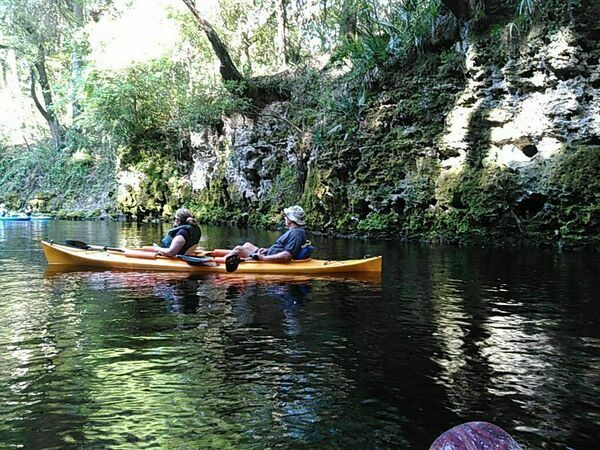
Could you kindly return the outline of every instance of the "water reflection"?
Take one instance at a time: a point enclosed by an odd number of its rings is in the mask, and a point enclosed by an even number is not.
[[[48,237],[118,245],[137,245],[154,241],[165,232],[157,225],[54,221],[41,227],[13,227],[0,234],[0,284],[3,294],[0,312],[0,441],[5,447],[52,448],[160,447],[165,448],[427,448],[440,433],[466,420],[489,420],[510,432],[526,448],[593,448],[600,425],[598,366],[600,355],[597,255],[558,255],[536,252],[459,249],[316,238],[320,257],[353,258],[367,253],[384,255],[384,277],[376,280],[338,277],[294,277],[100,271],[48,271],[37,239]],[[206,228],[206,248],[226,247],[245,239],[269,240],[268,231],[254,237],[251,230]]]
[[[594,401],[586,392],[594,391],[588,379],[574,379],[572,373],[563,368],[577,364],[587,365],[600,362],[597,356],[581,354],[580,338],[558,331],[564,328],[570,314],[569,309],[581,291],[573,290],[576,277],[566,279],[564,270],[569,270],[561,263],[559,272],[552,258],[544,258],[542,254],[528,256],[521,253],[516,260],[512,254],[477,252],[462,252],[462,260],[451,258],[452,264],[447,264],[448,255],[443,252],[431,252],[428,263],[431,279],[431,310],[437,349],[431,358],[440,368],[434,380],[445,389],[450,409],[462,419],[482,418],[502,423],[506,417],[513,417],[506,424],[526,436],[525,441],[534,446],[540,445],[539,435],[552,436],[551,441],[571,442],[584,441],[592,436],[580,424],[593,422],[598,407],[590,407]],[[588,406],[564,416],[560,411],[572,400]],[[571,389],[578,384],[580,394],[574,395]],[[522,413],[515,417],[514,409],[521,409]],[[580,429],[574,439],[572,429]],[[579,346],[579,352],[571,352]],[[507,255],[511,260],[502,260]]]
[[[97,442],[104,433],[130,435],[130,439],[150,439],[149,430],[160,426],[158,422],[171,414],[193,422],[198,433],[217,425],[213,421],[220,417],[219,427],[225,426],[232,436],[238,433],[243,436],[249,424],[254,423],[254,433],[264,440],[282,443],[289,439],[308,442],[322,431],[311,431],[312,425],[329,416],[332,405],[347,397],[339,387],[327,387],[332,377],[337,385],[352,385],[344,366],[317,348],[309,337],[315,329],[304,330],[304,310],[316,298],[334,288],[358,289],[366,282],[342,278],[338,279],[305,277],[212,275],[188,276],[181,274],[102,271],[68,272],[46,271],[47,288],[76,285],[102,305],[86,300],[86,312],[104,317],[92,334],[110,339],[86,357],[86,364],[94,368],[94,382],[90,387],[90,394],[103,408],[87,418],[97,424],[94,433],[85,438]],[[109,311],[117,308],[117,301],[129,311],[129,318],[115,318]],[[145,420],[143,429],[131,422],[132,417],[140,416],[152,411],[153,419]],[[343,349],[343,339],[330,337],[330,345]],[[104,428],[115,421],[115,414],[119,420],[119,427]],[[170,314],[172,320],[165,320],[164,311]],[[169,400],[160,397],[169,392]]]

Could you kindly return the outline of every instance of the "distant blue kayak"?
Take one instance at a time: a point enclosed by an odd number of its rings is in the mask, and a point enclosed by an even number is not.
[[[23,216],[3,216],[5,217],[0,217],[0,221],[30,221],[31,219],[31,217]]]

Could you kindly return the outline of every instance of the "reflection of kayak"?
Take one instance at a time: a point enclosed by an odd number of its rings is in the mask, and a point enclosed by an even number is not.
[[[78,266],[100,268],[140,270],[173,271],[180,271],[194,273],[214,272],[221,273],[227,273],[224,264],[202,265],[192,265],[180,259],[151,255],[151,257],[142,255],[140,251],[130,251],[131,256],[118,251],[108,250],[87,250],[49,243],[45,241],[41,241],[42,246],[49,265]],[[338,273],[361,273],[368,272],[381,273],[382,257],[372,257],[363,259],[339,261],[332,261],[311,259],[295,261],[288,263],[272,263],[261,261],[249,261],[240,263],[236,273],[273,274],[312,274],[316,275]]]
[[[29,218],[32,220],[52,220],[52,216],[46,215],[33,215]]]
[[[3,216],[5,217],[0,217],[0,221],[30,221],[31,219],[30,217],[24,216]]]
[[[292,274],[229,273],[182,272],[152,271],[135,271],[123,269],[117,269],[86,267],[78,267],[74,265],[60,265],[52,264],[47,267],[44,274],[46,279],[52,279],[73,276],[83,279],[90,278],[97,278],[105,280],[121,281],[125,284],[134,284],[139,287],[165,282],[176,282],[184,280],[200,280],[204,283],[209,283],[216,286],[220,285],[237,286],[241,288],[251,285],[268,285],[280,283],[305,285],[315,281],[355,281],[377,284],[381,284],[381,272],[363,272],[304,275]]]
[[[290,274],[232,273],[214,272],[210,273],[204,272],[145,271],[135,270],[86,267],[80,267],[73,265],[52,264],[47,266],[44,275],[46,279],[50,279],[73,276],[84,278],[97,276],[104,279],[121,280],[138,283],[135,285],[155,284],[159,282],[165,282],[187,280],[200,280],[205,283],[216,285],[224,284],[237,286],[241,288],[250,285],[257,285],[261,284],[268,285],[275,283],[298,284],[307,284],[314,281],[355,281],[377,284],[381,284],[381,272],[363,272],[310,274],[306,275],[298,274]]]

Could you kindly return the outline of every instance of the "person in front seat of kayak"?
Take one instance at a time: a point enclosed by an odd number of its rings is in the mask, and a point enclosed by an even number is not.
[[[284,209],[285,224],[288,229],[282,236],[280,236],[272,246],[268,248],[260,248],[253,243],[247,242],[240,246],[236,246],[227,256],[237,255],[241,258],[251,257],[256,260],[274,262],[288,262],[297,257],[302,247],[307,242],[307,234],[304,228],[305,223],[304,219],[305,213],[302,207],[295,205]]]
[[[173,228],[169,230],[161,242],[161,246],[154,244],[154,251],[158,254],[172,257],[178,255],[193,254],[200,239],[201,235],[201,231],[198,223],[187,208],[180,208],[175,212]]]
[[[9,212],[4,203],[1,203],[0,206],[0,217],[4,217],[9,215]]]

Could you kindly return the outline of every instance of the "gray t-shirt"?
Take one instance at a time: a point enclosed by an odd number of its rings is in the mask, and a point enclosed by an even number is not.
[[[292,258],[296,258],[301,248],[306,242],[308,237],[306,231],[301,227],[295,227],[290,229],[278,238],[274,244],[268,249],[267,255],[272,255],[284,251],[288,251],[292,256]]]

